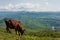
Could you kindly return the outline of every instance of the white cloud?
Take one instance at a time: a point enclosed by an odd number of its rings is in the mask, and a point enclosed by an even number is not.
[[[0,5],[0,11],[60,11],[60,5],[59,0],[58,1],[54,0],[20,0],[18,1],[19,0],[16,1],[12,2],[14,1],[9,2],[9,5],[7,1],[6,5],[5,6],[3,2],[1,3],[4,5]],[[5,2],[5,1],[4,0],[4,2]],[[17,3],[19,4],[16,4]]]
[[[41,4],[36,4],[38,3],[34,4],[30,3],[26,3],[14,4],[8,3],[10,4],[6,5],[0,6],[0,11],[46,11],[47,9],[47,3],[43,4],[45,3]]]
[[[60,7],[59,4],[49,4],[48,7],[48,11],[60,11]]]
[[[13,4],[9,3],[8,5],[0,5],[0,11],[60,11],[60,6],[55,4],[56,5],[52,4],[48,4],[48,2],[43,3],[39,4],[35,3],[37,4],[29,3],[25,3]]]

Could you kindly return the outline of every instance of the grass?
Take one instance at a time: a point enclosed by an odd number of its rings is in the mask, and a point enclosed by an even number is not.
[[[11,30],[12,33],[11,34],[6,32],[5,27],[0,27],[0,40],[18,40],[16,39],[21,40],[60,40],[60,38],[47,37],[45,37],[33,36],[31,36],[35,34],[30,35],[27,33],[24,35],[20,36],[16,35],[14,30]]]

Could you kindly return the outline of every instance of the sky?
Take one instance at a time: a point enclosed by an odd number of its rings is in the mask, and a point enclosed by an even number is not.
[[[0,0],[0,11],[60,11],[60,0]]]

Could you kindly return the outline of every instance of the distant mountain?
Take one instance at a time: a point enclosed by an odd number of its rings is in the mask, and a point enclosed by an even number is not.
[[[23,26],[26,28],[35,29],[51,29],[52,26],[55,26],[56,29],[60,28],[59,25],[60,27],[60,12],[28,12],[22,11],[20,12],[0,12],[0,24],[3,24],[4,23],[3,19],[6,18],[11,18],[21,21]]]

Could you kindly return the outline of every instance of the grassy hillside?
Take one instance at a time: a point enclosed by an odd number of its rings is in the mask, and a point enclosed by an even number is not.
[[[35,30],[31,30],[29,29],[25,30],[25,31],[24,35],[20,36],[22,35],[19,36],[15,34],[14,30],[11,30],[12,33],[11,34],[6,32],[5,27],[2,27],[1,25],[0,30],[0,40],[17,40],[15,39],[22,40],[60,40],[60,32],[56,30],[57,31],[47,30],[49,31],[45,30],[38,30],[40,31]]]
[[[60,30],[59,32],[60,28],[60,12],[26,12],[22,11],[24,12],[0,12],[0,40],[16,40],[18,38],[20,40],[60,40]],[[12,33],[11,34],[6,32],[5,27],[6,27],[4,22],[4,18],[10,18],[21,21],[22,22],[22,26],[25,28],[25,32],[23,36],[19,36],[15,34],[14,30],[11,30]],[[56,30],[50,30],[52,25],[53,26],[54,26]]]

